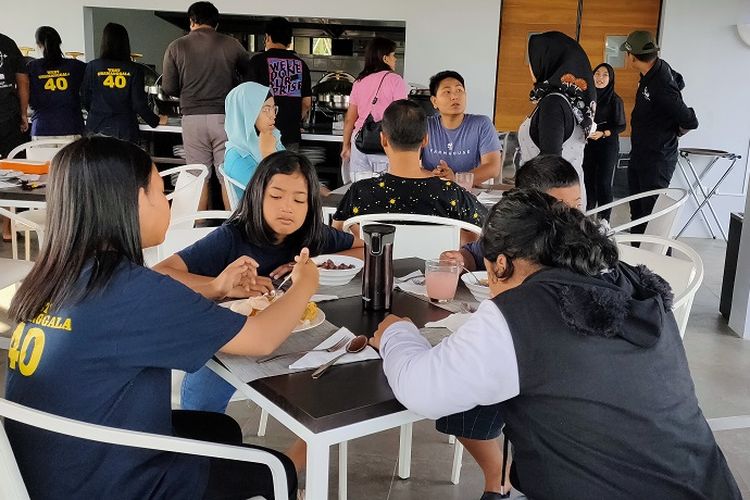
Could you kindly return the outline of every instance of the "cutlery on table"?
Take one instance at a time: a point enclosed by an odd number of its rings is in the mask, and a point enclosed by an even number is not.
[[[276,359],[283,357],[295,355],[306,354],[312,352],[334,352],[344,347],[350,339],[342,338],[333,345],[327,348],[306,350],[277,354],[258,359],[255,363],[264,363]]]
[[[349,341],[349,342],[346,346],[345,352],[335,357],[328,362],[318,367],[312,374],[312,379],[317,379],[330,367],[336,363],[341,358],[347,354],[360,352],[366,348],[368,344],[368,338],[364,335],[358,335]]]

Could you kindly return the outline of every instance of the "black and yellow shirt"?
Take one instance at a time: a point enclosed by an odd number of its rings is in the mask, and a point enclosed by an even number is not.
[[[460,220],[482,227],[488,211],[473,195],[454,182],[435,177],[423,178],[405,178],[386,173],[378,177],[359,181],[354,183],[341,201],[333,218],[340,221],[359,215],[382,213],[403,213],[438,216]]]

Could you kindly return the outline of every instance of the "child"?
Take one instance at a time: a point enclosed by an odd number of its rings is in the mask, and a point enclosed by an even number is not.
[[[562,157],[557,155],[539,155],[523,165],[516,174],[516,187],[520,189],[535,189],[545,192],[569,206],[581,210],[581,188],[578,175],[572,165]],[[457,251],[449,251],[441,253],[441,259],[457,261],[471,271],[484,270],[482,252],[478,241],[466,244]]]
[[[309,248],[311,255],[336,253],[354,249],[354,254],[361,254],[362,242],[351,235],[327,226],[322,222],[318,180],[314,168],[305,156],[289,151],[280,151],[269,156],[260,163],[246,190],[237,210],[228,222],[196,243],[172,256],[154,267],[156,271],[169,275],[197,291],[215,299],[204,287],[230,263],[243,256],[248,256],[258,263],[258,276],[249,293],[244,290],[234,290],[232,296],[259,295],[273,290],[270,277],[280,277],[288,272],[289,263],[302,248]],[[224,412],[235,389],[212,371],[206,367],[186,376],[182,388],[182,409]]]
[[[67,145],[52,161],[47,199],[47,227],[53,227],[33,268],[14,297],[9,313],[18,324],[10,343],[6,398],[49,413],[107,426],[237,444],[243,442],[240,426],[226,415],[194,412],[171,412],[169,399],[171,370],[196,371],[218,351],[241,355],[264,355],[273,351],[289,336],[318,284],[318,271],[305,249],[296,260],[290,290],[260,316],[247,318],[219,306],[171,279],[144,267],[141,249],[162,243],[169,225],[170,210],[159,174],[148,154],[134,145],[114,138],[94,136]],[[49,433],[9,421],[4,423],[30,494],[33,498],[211,498],[267,496],[273,493],[270,472],[265,466],[108,445]],[[257,263],[245,255],[228,262],[206,284],[218,296],[230,295],[233,290],[246,290],[256,274]],[[291,498],[296,498],[296,476],[290,459],[275,451],[287,469]]]

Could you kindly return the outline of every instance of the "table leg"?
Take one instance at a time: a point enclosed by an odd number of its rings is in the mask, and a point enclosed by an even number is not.
[[[678,234],[678,236],[685,230],[687,226],[698,213],[700,213],[713,239],[717,238],[708,219],[702,211],[700,207],[702,202],[697,196],[696,187],[700,190],[704,200],[705,200],[705,192],[702,186],[700,178],[692,163],[688,157],[683,155],[682,158],[684,158],[695,179],[695,182],[689,178],[681,161],[678,159],[678,164],[687,182],[688,187],[697,207],[689,219],[689,221]]]
[[[328,494],[329,472],[330,452],[330,446],[326,444],[318,443],[314,441],[307,441],[307,448],[306,497],[307,500],[328,500]]]
[[[11,242],[12,248],[12,256],[13,260],[18,260],[18,245],[17,230],[15,222],[13,219],[10,219]],[[16,211],[15,207],[10,207],[9,210],[13,213],[17,212]]]
[[[338,496],[339,500],[346,500],[348,494],[347,490],[348,484],[347,485],[348,469],[348,441],[339,442],[339,459]]]
[[[400,426],[400,442],[398,468],[398,475],[400,479],[407,479],[410,477],[411,459],[412,436],[413,432],[413,423],[409,423]]]
[[[707,205],[716,223],[723,238],[726,240],[727,238],[720,221],[710,201],[710,199],[718,186],[730,172],[734,164],[731,165],[714,186],[714,189],[710,190],[708,194],[706,193],[705,188],[702,183],[702,179],[718,160],[718,156],[711,160],[704,169],[702,175],[698,175],[694,167],[688,157],[687,159],[689,166],[698,180],[698,186],[704,198],[704,199],[699,208],[703,215],[702,206]]]

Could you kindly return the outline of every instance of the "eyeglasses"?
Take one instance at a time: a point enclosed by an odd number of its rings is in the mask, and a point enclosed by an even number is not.
[[[264,113],[271,115],[277,115],[278,113],[278,106],[274,106],[264,105],[261,111]]]

